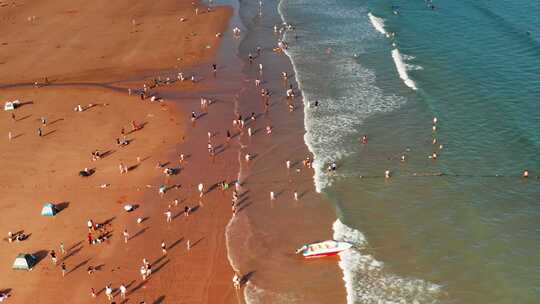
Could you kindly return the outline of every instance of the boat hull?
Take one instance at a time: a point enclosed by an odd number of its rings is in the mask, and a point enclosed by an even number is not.
[[[352,245],[348,243],[331,240],[327,241],[305,245],[300,249],[296,252],[302,254],[303,257],[307,259],[311,258],[315,258],[333,256],[337,255],[339,253],[352,247]]]

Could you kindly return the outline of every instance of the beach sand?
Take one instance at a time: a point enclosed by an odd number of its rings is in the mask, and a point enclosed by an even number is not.
[[[229,195],[214,189],[204,196],[203,204],[188,217],[182,216],[183,206],[198,207],[196,185],[202,181],[208,187],[223,179],[234,179],[236,173],[235,152],[225,150],[212,165],[206,153],[206,131],[199,126],[191,128],[183,105],[198,103],[193,99],[184,99],[179,107],[176,101],[154,103],[127,94],[127,87],[140,87],[161,71],[183,68],[198,64],[210,65],[220,42],[215,33],[224,31],[231,13],[229,8],[214,8],[210,13],[201,7],[196,17],[191,3],[138,1],[135,6],[130,1],[90,2],[57,0],[44,3],[25,3],[17,0],[1,7],[0,97],[2,101],[20,99],[24,104],[15,111],[15,122],[6,111],[0,124],[4,140],[0,140],[2,174],[0,180],[2,190],[0,233],[23,231],[30,237],[21,243],[3,241],[0,253],[0,290],[9,290],[11,303],[87,303],[91,300],[90,289],[95,288],[100,303],[106,301],[103,289],[109,282],[116,290],[122,283],[127,285],[129,303],[159,303],[171,301],[186,303],[229,303],[238,301],[230,280],[233,274],[228,263],[223,231],[230,217]],[[90,219],[105,226],[112,234],[104,243],[88,246],[86,221]],[[40,260],[31,272],[11,270],[13,259],[21,252],[34,253]],[[57,204],[63,209],[54,217],[44,217],[39,214],[45,201]],[[138,272],[144,257],[151,262],[153,274],[143,282]],[[204,84],[179,83],[172,86],[184,92],[204,90]],[[180,169],[180,174],[166,178],[157,162]],[[174,215],[172,223],[166,223],[164,213],[176,198],[181,202],[170,207]],[[157,193],[160,184],[181,186],[169,189],[162,199]],[[122,127],[130,143],[122,148],[114,140],[121,137]],[[54,266],[47,254],[53,248],[59,256],[58,266]],[[96,172],[88,177],[77,176],[82,168],[91,168]],[[92,161],[91,154],[96,149],[107,154],[97,161]],[[177,155],[180,151],[189,156],[184,164],[179,164]],[[127,202],[138,207],[128,214],[122,208]],[[169,253],[162,257],[160,243],[166,241]],[[126,245],[121,235],[126,228],[131,237]],[[118,167],[120,163],[130,168],[128,173],[121,174]],[[73,111],[78,104],[91,107],[82,112]],[[131,121],[144,127],[131,133]],[[59,265],[66,263],[67,273],[63,278]],[[89,276],[87,266],[95,266],[98,270]],[[59,254],[62,241],[67,251],[65,255]],[[41,125],[40,117],[46,117],[47,125]],[[42,86],[46,76],[51,85]],[[136,221],[138,216],[145,219],[140,225]],[[38,128],[42,128],[42,137],[38,136]]]
[[[205,7],[199,7],[199,15],[195,15],[194,8],[191,1],[117,1],[113,2],[101,0],[91,2],[76,0],[72,1],[58,0],[43,2],[32,2],[16,0],[0,6],[0,78],[3,83],[32,82],[41,80],[46,76],[50,81],[89,80],[99,81],[124,79],[146,72],[160,71],[198,63],[215,55],[217,49],[216,44],[219,39],[215,34],[222,32],[231,14],[230,8],[219,7],[208,13]],[[181,23],[180,18],[186,19]]]

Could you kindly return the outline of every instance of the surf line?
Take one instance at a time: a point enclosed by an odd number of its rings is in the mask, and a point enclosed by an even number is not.
[[[529,176],[525,178],[521,175],[505,175],[501,174],[489,175],[460,174],[453,174],[441,172],[414,172],[416,173],[403,174],[390,177],[387,177],[383,175],[347,175],[347,177],[353,177],[355,176],[364,179],[375,179],[380,178],[391,179],[409,177],[444,177],[467,178],[520,178],[525,180],[530,179],[536,179],[540,180],[540,176]]]

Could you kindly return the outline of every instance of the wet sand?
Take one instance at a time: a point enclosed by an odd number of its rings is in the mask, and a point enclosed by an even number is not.
[[[143,82],[150,84],[153,77],[171,75],[158,70],[186,69],[195,64],[210,65],[220,40],[214,34],[224,30],[231,12],[229,8],[221,8],[196,16],[190,3],[140,1],[134,6],[128,1],[86,3],[60,0],[54,2],[24,4],[18,1],[0,8],[2,45],[0,97],[2,101],[18,99],[25,103],[15,112],[15,122],[8,112],[4,112],[0,125],[5,140],[0,140],[2,174],[0,178],[3,194],[0,204],[3,216],[0,226],[2,233],[22,231],[30,236],[25,241],[10,243],[3,239],[0,255],[0,290],[9,291],[9,303],[87,303],[92,300],[89,289],[94,288],[98,295],[97,302],[106,302],[104,288],[109,282],[115,290],[115,299],[122,303],[158,303],[173,301],[192,303],[229,303],[238,301],[231,283],[232,272],[227,260],[224,233],[225,226],[230,217],[229,195],[214,189],[205,195],[200,206],[196,185],[202,181],[209,187],[222,179],[234,179],[236,172],[234,151],[222,153],[214,164],[210,164],[206,153],[206,131],[202,128],[207,118],[202,117],[193,130],[189,125],[189,112],[183,107],[197,104],[199,100],[183,98],[180,103],[167,99],[159,103],[127,95],[127,88],[142,87]],[[88,245],[86,222],[89,218],[103,225],[110,233],[104,244]],[[19,252],[34,253],[40,260],[30,272],[10,269],[14,259]],[[203,83],[178,83],[168,86],[175,90],[199,92],[206,90]],[[41,208],[45,202],[53,202],[63,209],[54,217],[41,217]],[[142,281],[139,271],[143,257],[151,261],[153,273],[148,280]],[[159,162],[180,170],[180,174],[167,177],[155,166]],[[127,301],[121,300],[117,289],[122,282],[128,289]],[[114,140],[122,137],[121,128],[130,144],[119,147]],[[48,253],[53,248],[59,256],[58,266],[54,266]],[[80,177],[77,173],[86,167],[95,171],[90,177]],[[172,186],[161,199],[157,188],[162,184]],[[91,154],[96,148],[106,155],[92,162]],[[164,213],[170,206],[174,219],[166,224]],[[136,209],[128,214],[122,209],[125,203],[135,204]],[[195,207],[189,218],[182,215],[184,206]],[[81,113],[73,110],[79,104],[83,106],[93,105]],[[182,165],[177,161],[180,151],[188,156]],[[162,240],[167,244],[167,255],[163,256],[160,247]],[[118,167],[121,162],[130,172],[121,175]],[[131,133],[131,121],[143,128]],[[67,274],[63,278],[59,264],[66,264]],[[130,240],[125,244],[122,234],[126,228]],[[97,268],[93,275],[86,272],[89,266]],[[67,251],[65,255],[60,253],[61,241]],[[45,76],[52,84],[42,87]],[[47,125],[41,125],[40,117],[46,117]],[[135,221],[139,216],[145,220],[139,224]],[[177,20],[183,16],[188,20],[182,23]],[[179,199],[179,206],[174,206],[173,199]],[[38,128],[42,128],[42,137],[38,136]]]
[[[335,212],[324,196],[315,192],[313,180],[313,170],[303,166],[302,160],[309,156],[313,159],[304,142],[304,107],[300,90],[294,78],[294,71],[287,56],[272,51],[280,37],[272,32],[273,24],[282,24],[273,4],[264,4],[262,17],[257,15],[259,5],[250,2],[241,4],[242,15],[248,31],[240,47],[240,55],[244,62],[244,86],[238,99],[239,111],[247,119],[253,111],[258,118],[254,121],[248,121],[245,128],[252,128],[253,136],[249,136],[246,129],[241,139],[243,146],[240,165],[244,193],[240,200],[240,211],[228,227],[228,241],[234,267],[242,273],[252,273],[252,278],[245,288],[245,297],[255,303],[344,303],[346,298],[342,273],[338,265],[339,258],[305,260],[295,254],[296,249],[307,243],[333,238],[332,225],[335,220]],[[263,87],[271,91],[269,111],[266,115],[260,91]],[[285,93],[289,85],[293,86],[296,97],[288,101]],[[281,77],[281,72],[286,72],[289,76],[287,83]],[[272,134],[267,136],[265,128],[269,124],[272,128]],[[248,162],[243,159],[247,152],[254,158]],[[248,56],[250,52],[256,59],[249,65]],[[270,198],[270,191],[275,192],[276,198],[273,202]],[[262,79],[261,87],[255,85],[255,79]],[[290,170],[285,167],[287,159],[292,163]],[[289,112],[288,103],[294,104],[294,111]],[[257,55],[256,46],[262,47],[261,55]],[[294,200],[294,191],[298,191],[299,201]],[[259,73],[259,64],[263,64],[263,73]]]

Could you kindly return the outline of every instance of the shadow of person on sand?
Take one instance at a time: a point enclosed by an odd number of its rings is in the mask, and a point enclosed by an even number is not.
[[[163,267],[167,265],[170,261],[168,258],[167,260],[166,260],[158,266],[152,271],[152,275],[154,275],[158,273],[162,268],[163,270]]]
[[[8,288],[4,289],[0,289],[0,294],[2,294],[9,295],[9,294],[12,290],[11,288]]]
[[[241,285],[244,285],[251,280],[251,279],[255,273],[257,271],[251,271],[241,277],[240,282]]]
[[[106,151],[102,153],[101,152],[100,158],[104,158],[111,155],[117,151],[113,149],[111,149]]]
[[[27,115],[20,118],[15,119],[16,122],[24,120],[29,118],[33,115],[29,114],[31,115]]]
[[[81,267],[87,264],[90,260],[91,259],[87,259],[83,261],[75,266],[70,270],[66,273],[69,274],[75,271]]]
[[[141,235],[147,230],[150,228],[147,227],[145,227],[143,228],[136,233],[136,234],[129,238],[130,240],[135,238]]]
[[[169,245],[167,249],[170,250],[172,249],[182,242],[184,238],[182,237],[180,238],[172,243],[172,244]]]
[[[83,246],[82,245],[80,246],[75,248],[71,248],[67,254],[60,260],[65,261],[71,257],[75,255],[82,250]]]
[[[52,130],[50,131],[49,131],[45,133],[43,133],[42,137],[46,137],[52,134],[56,133],[57,130]]]
[[[112,223],[112,221],[116,219],[116,216],[114,216],[106,220],[102,223],[100,224],[104,226],[105,226]]]

